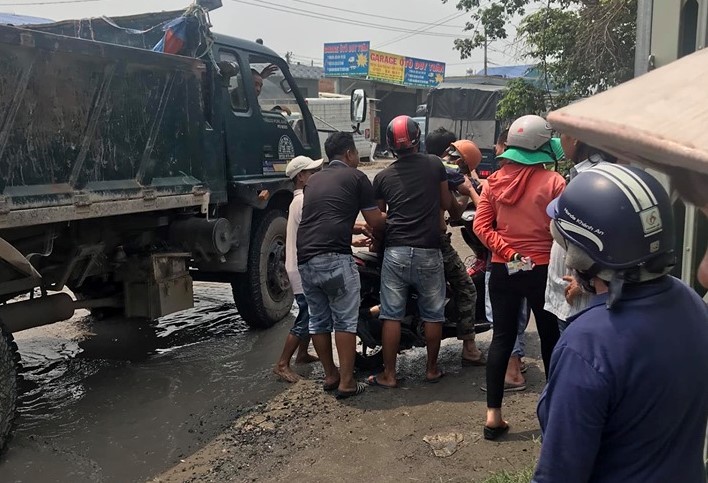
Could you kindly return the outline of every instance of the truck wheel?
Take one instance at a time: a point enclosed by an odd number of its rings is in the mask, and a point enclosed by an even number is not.
[[[259,221],[250,242],[247,273],[238,275],[232,286],[235,303],[240,314],[246,323],[252,328],[262,329],[269,328],[282,319],[290,312],[294,298],[285,267],[285,245],[287,218],[282,210],[269,210]]]
[[[11,334],[0,323],[0,453],[4,449],[9,439],[14,425],[17,408],[18,386],[18,371],[20,358],[16,344]]]

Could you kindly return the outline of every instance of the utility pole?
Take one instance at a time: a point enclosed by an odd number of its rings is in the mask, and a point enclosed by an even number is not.
[[[488,40],[487,36],[486,27],[485,26],[484,37],[484,59],[483,72],[485,77],[487,76],[488,72]]]

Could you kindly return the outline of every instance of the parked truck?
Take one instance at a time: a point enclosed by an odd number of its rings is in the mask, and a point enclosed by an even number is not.
[[[275,52],[257,43],[210,33],[206,6],[195,4],[185,12],[170,12],[112,19],[77,20],[22,28],[0,26],[0,362],[0,449],[8,439],[16,412],[19,357],[12,333],[69,319],[77,308],[117,312],[129,317],[155,319],[193,306],[193,280],[230,283],[239,314],[251,327],[266,328],[283,318],[291,309],[293,296],[284,267],[286,212],[292,197],[291,183],[283,176],[287,161],[299,154],[320,158],[320,143],[315,123],[285,63]],[[281,114],[260,107],[251,72],[273,64],[284,78],[279,84],[303,115],[298,133]],[[351,96],[357,115],[363,116],[363,93]]]
[[[322,94],[317,98],[307,98],[306,102],[320,134],[320,146],[324,155],[324,143],[329,134],[333,131],[351,130],[350,97],[336,94]],[[378,142],[375,126],[376,112],[376,103],[375,99],[369,99],[367,117],[368,121],[366,125],[362,125],[353,136],[361,161],[368,161],[373,158],[372,143]]]
[[[458,139],[469,139],[474,141],[481,150],[483,158],[477,170],[480,177],[485,178],[492,174],[497,168],[495,149],[496,140],[500,130],[500,124],[496,118],[497,103],[501,98],[504,86],[491,84],[472,83],[465,81],[444,82],[429,92],[426,107],[426,135],[435,130],[442,127],[454,133]]]

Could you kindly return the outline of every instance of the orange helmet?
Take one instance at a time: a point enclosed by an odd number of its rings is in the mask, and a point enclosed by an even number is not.
[[[470,140],[459,140],[452,143],[449,152],[453,155],[459,156],[466,164],[471,171],[475,170],[478,167],[482,160],[482,154],[480,150],[474,142]]]

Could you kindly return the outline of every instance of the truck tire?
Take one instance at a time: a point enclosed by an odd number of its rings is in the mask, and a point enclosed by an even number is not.
[[[250,328],[261,329],[269,328],[282,319],[290,312],[294,298],[285,267],[285,244],[287,221],[285,213],[280,210],[269,210],[258,221],[250,242],[247,273],[238,275],[232,284],[234,300],[241,316]]]
[[[0,454],[3,451],[11,435],[14,425],[17,409],[19,366],[20,357],[15,343],[11,333],[6,330],[4,326],[0,323]]]

